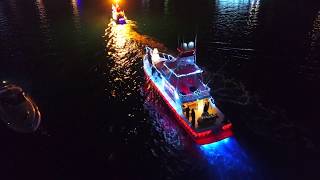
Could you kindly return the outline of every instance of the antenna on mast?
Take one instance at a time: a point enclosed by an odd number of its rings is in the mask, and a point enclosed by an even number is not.
[[[195,50],[197,46],[197,33],[195,36]]]

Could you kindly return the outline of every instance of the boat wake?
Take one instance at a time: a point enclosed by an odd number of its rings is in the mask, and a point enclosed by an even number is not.
[[[208,162],[210,166],[213,166],[212,170],[214,175],[213,179],[239,179],[239,177],[246,177],[246,179],[257,179],[256,166],[251,159],[247,152],[242,148],[238,142],[235,137],[230,137],[215,143],[200,146],[201,154],[205,157]]]

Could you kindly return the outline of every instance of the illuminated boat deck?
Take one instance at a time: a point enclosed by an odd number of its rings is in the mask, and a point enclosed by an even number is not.
[[[178,121],[192,138],[199,144],[206,144],[218,141],[225,138],[232,136],[231,123],[220,126],[214,125],[208,126],[204,128],[200,128],[198,122],[196,122],[194,128],[191,123],[190,120],[186,119],[182,106],[181,100],[183,100],[177,92],[173,90],[174,97],[169,96],[166,91],[165,87],[172,87],[165,78],[161,75],[162,73],[156,70],[158,75],[152,75],[153,73],[152,67],[147,59],[147,55],[145,55],[143,60],[145,73],[148,79],[165,101],[169,106],[175,114],[176,118]],[[222,113],[218,109],[212,102],[213,101],[209,100],[210,104],[210,111],[215,113],[219,116],[214,124],[222,124],[224,117]],[[202,113],[203,106],[202,106],[195,110],[196,118],[200,117]],[[201,94],[195,98],[201,98],[193,102],[198,102],[203,100]],[[201,73],[202,70],[199,67],[192,72]],[[171,55],[163,55],[170,59],[174,59],[169,57]],[[206,95],[205,97],[212,99],[211,97]],[[181,73],[177,76],[183,76]],[[214,129],[215,133],[212,133]],[[193,95],[193,100],[195,96]],[[175,101],[172,99],[173,98],[175,99]]]

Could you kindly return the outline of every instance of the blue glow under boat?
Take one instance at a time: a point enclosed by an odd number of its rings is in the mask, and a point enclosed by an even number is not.
[[[118,24],[126,24],[126,17],[124,12],[117,3],[116,5],[112,5],[112,19]]]
[[[216,106],[213,98],[210,93],[210,89],[205,83],[204,85],[202,76],[203,70],[196,65],[196,49],[193,42],[183,43],[181,47],[178,48],[179,55],[175,57],[171,55],[159,52],[157,48],[145,47],[146,53],[143,59],[143,65],[147,80],[151,82],[151,83],[175,114],[177,120],[197,144],[207,144],[224,139],[233,135],[232,130],[231,131],[232,125],[230,121],[226,120],[223,114]]]

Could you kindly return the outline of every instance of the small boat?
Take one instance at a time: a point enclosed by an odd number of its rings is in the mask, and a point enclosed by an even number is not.
[[[112,18],[116,23],[117,24],[126,24],[126,19],[124,11],[121,9],[118,3],[114,4],[116,5],[112,5]]]
[[[9,83],[5,81],[0,82],[0,119],[10,128],[17,132],[26,133],[33,132],[37,130],[40,124],[41,118],[41,114],[37,106],[30,96],[29,96],[23,91],[21,87]]]
[[[225,119],[224,115],[217,107],[213,98],[210,93],[210,89],[207,85],[203,83],[203,79],[202,75],[203,71],[196,63],[196,50],[194,41],[187,43],[183,43],[178,49],[178,56],[176,57],[172,56],[172,55],[159,52],[157,48],[145,47],[146,53],[143,59],[143,65],[147,80],[151,82],[152,86],[156,89],[158,93],[165,101],[174,113],[179,123],[197,144],[209,144],[224,139],[233,135],[231,122]]]

